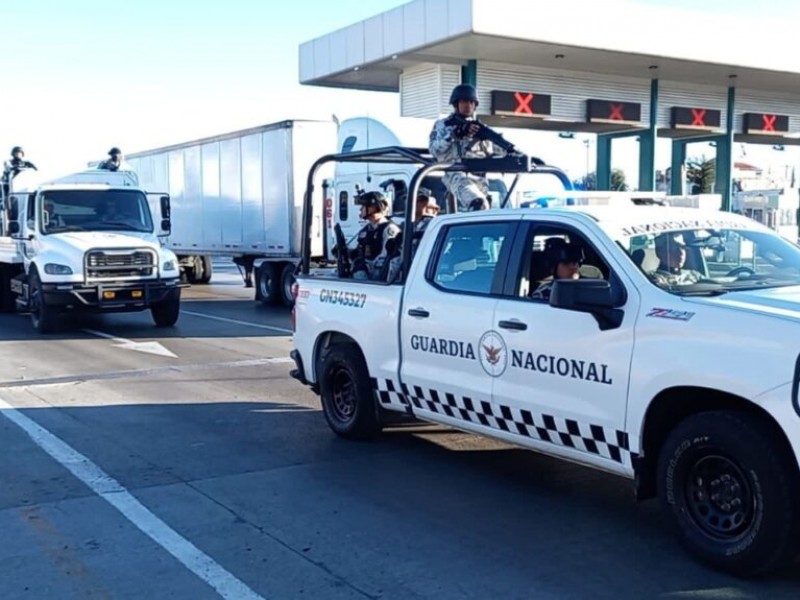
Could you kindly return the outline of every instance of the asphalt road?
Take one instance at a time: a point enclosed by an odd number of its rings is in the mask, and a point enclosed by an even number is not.
[[[147,313],[85,319],[50,337],[36,335],[24,315],[0,315],[0,581],[0,599],[292,599],[296,598],[487,599],[735,599],[800,597],[800,569],[795,567],[766,579],[743,581],[699,567],[679,549],[655,502],[635,504],[627,481],[445,428],[422,426],[394,428],[376,442],[358,443],[336,439],[326,427],[315,395],[288,377],[290,344],[288,311],[257,306],[230,270],[220,269],[211,284],[187,289],[180,322],[172,331],[155,330]]]

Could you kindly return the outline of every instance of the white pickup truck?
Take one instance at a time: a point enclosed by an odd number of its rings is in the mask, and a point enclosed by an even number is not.
[[[758,574],[783,566],[797,554],[800,534],[798,458],[800,449],[800,248],[744,216],[716,211],[635,204],[606,198],[602,207],[586,199],[583,206],[497,210],[439,216],[431,222],[405,274],[397,282],[355,281],[312,270],[304,259],[296,290],[293,376],[320,394],[325,418],[335,434],[350,438],[374,437],[393,412],[487,436],[629,478],[640,500],[658,495],[673,522],[682,546],[705,564],[740,576]],[[558,261],[580,264],[580,279],[554,279]],[[550,250],[570,248],[564,256]]]

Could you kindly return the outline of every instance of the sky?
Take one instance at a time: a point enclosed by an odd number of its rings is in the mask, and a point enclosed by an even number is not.
[[[298,84],[298,47],[302,43],[406,3],[402,0],[299,0],[293,2],[256,0],[134,0],[119,2],[88,0],[0,0],[0,62],[3,66],[3,92],[0,96],[0,156],[18,144],[45,175],[57,175],[84,168],[88,161],[104,158],[109,147],[118,146],[130,153],[291,118],[323,118],[368,115],[378,118],[399,116],[398,94],[341,90]],[[586,147],[581,140],[560,140],[553,134],[539,134],[525,143],[548,148],[546,159],[578,177],[586,170]],[[755,21],[765,5],[736,0],[624,0],[704,10],[712,15],[724,12]],[[770,147],[745,149],[751,160],[780,162],[799,161],[796,149],[777,154]],[[629,140],[614,146],[615,165],[635,173],[636,142]],[[770,14],[779,17],[800,17],[800,3],[795,0],[769,0]],[[669,143],[658,148],[657,169],[669,165]],[[590,169],[594,168],[593,142],[590,138]],[[696,150],[713,155],[713,148]]]

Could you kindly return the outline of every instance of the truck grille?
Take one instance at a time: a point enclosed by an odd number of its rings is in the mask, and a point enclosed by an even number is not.
[[[92,250],[86,253],[86,279],[96,279],[108,280],[145,277],[153,276],[155,269],[155,253],[149,250],[118,250]]]

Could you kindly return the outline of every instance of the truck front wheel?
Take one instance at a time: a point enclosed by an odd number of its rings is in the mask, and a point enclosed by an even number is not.
[[[800,513],[795,506],[798,489],[797,465],[767,425],[751,414],[733,411],[713,411],[693,415],[678,424],[668,437],[660,453],[658,464],[659,499],[674,523],[679,541],[688,552],[707,565],[740,576],[752,576],[776,569],[787,563],[796,555]]]
[[[51,333],[55,331],[57,322],[57,314],[53,307],[46,304],[43,293],[41,282],[37,272],[32,269],[29,279],[29,301],[31,321],[36,331],[43,334]]]
[[[381,429],[377,414],[377,408],[365,360],[357,347],[351,344],[336,344],[325,350],[320,358],[319,380],[320,384],[320,393],[324,415],[329,426],[338,436],[351,439],[368,439],[378,434]]]
[[[177,322],[180,312],[180,289],[175,289],[163,300],[151,306],[151,313],[156,327],[171,327]]]

